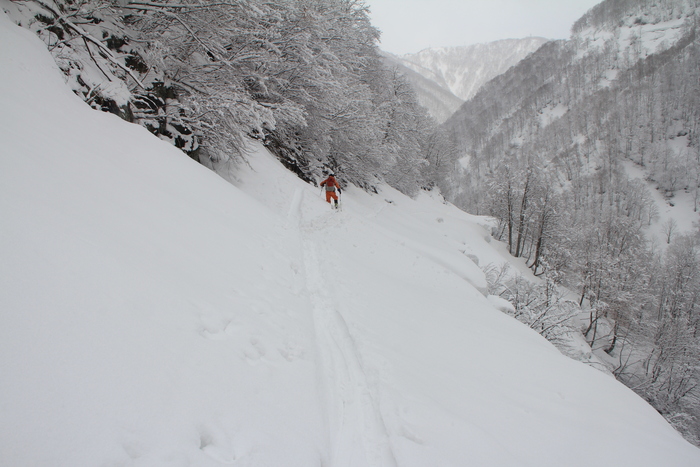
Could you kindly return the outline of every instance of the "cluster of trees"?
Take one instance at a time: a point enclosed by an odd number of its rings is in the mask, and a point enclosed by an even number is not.
[[[630,315],[630,322],[626,329],[630,336],[625,339],[635,344],[618,351],[619,363],[616,373],[620,379],[645,397],[692,441],[698,445],[700,438],[697,419],[700,402],[698,367],[700,360],[700,303],[700,241],[697,235],[679,235],[664,254],[655,256],[651,265],[644,271],[647,275],[648,289],[646,299],[635,313]]]
[[[435,123],[417,102],[415,94],[401,75],[385,66],[376,45],[379,33],[370,23],[366,6],[361,0],[282,0],[274,2],[259,0],[204,2],[193,0],[33,0],[16,4],[25,26],[36,31],[47,43],[78,94],[94,106],[117,113],[127,120],[142,124],[159,137],[171,141],[195,159],[217,170],[230,170],[245,156],[246,138],[258,138],[279,155],[285,164],[306,180],[314,180],[325,167],[342,173],[345,180],[368,188],[383,180],[408,194],[436,182],[438,170],[434,164],[449,150]]]
[[[483,268],[484,273],[489,287],[489,294],[503,298],[509,302],[511,306],[502,308],[503,311],[517,319],[542,335],[559,348],[561,352],[575,359],[581,359],[580,349],[573,349],[571,345],[571,335],[577,332],[571,316],[580,311],[580,307],[568,298],[555,279],[550,276],[539,283],[533,282],[519,274],[513,275],[508,263],[503,263],[500,267],[490,264]]]
[[[664,0],[646,1],[606,0],[575,25],[573,40],[550,42],[508,72],[492,81],[444,125],[463,155],[469,155],[470,167],[460,178],[445,178],[440,185],[451,201],[468,211],[494,216],[498,221],[497,237],[507,243],[512,255],[525,258],[534,273],[578,293],[576,302],[588,311],[588,319],[582,331],[616,376],[640,394],[696,444],[700,441],[700,310],[698,303],[700,290],[698,238],[695,234],[678,235],[672,222],[665,225],[666,235],[662,243],[651,242],[646,233],[658,220],[658,208],[647,186],[652,181],[671,203],[679,190],[692,194],[697,201],[700,188],[700,147],[697,133],[700,125],[700,44],[696,32],[696,13],[700,8],[696,0]],[[647,23],[686,18],[675,43],[660,43],[655,54],[644,48],[634,32]],[[544,304],[545,319],[556,321],[563,307],[551,307],[546,290],[513,293],[522,287],[512,283],[500,292],[509,298]],[[647,181],[630,178],[626,165],[635,164],[650,174]],[[517,312],[526,323],[539,314]]]

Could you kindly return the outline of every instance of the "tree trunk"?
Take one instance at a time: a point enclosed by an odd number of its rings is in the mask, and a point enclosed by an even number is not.
[[[528,196],[530,177],[529,171],[528,174],[523,192],[521,205],[519,218],[518,233],[517,241],[516,246],[515,257],[520,257],[522,254],[522,246],[524,234],[525,214],[527,208]]]

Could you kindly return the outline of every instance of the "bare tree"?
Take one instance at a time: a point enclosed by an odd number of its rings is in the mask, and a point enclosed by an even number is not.
[[[662,225],[662,230],[666,238],[666,244],[670,244],[673,236],[677,230],[678,226],[677,221],[673,218],[668,218]]]

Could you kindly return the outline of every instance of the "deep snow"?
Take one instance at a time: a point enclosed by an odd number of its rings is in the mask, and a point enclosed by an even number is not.
[[[609,376],[567,358],[537,334],[497,310],[484,295],[485,280],[474,260],[483,265],[508,260],[501,244],[489,241],[487,220],[464,213],[426,193],[414,201],[386,187],[376,196],[351,187],[343,191],[343,211],[331,212],[317,190],[294,177],[258,146],[232,185],[139,127],[90,109],[65,86],[43,43],[0,14],[0,220],[0,465],[5,466],[415,466],[485,466],[700,465],[700,451],[683,440],[650,406]]]

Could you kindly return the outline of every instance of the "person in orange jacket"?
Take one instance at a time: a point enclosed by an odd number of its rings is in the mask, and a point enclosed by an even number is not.
[[[326,195],[326,201],[331,204],[331,199],[335,200],[334,201],[334,207],[338,207],[338,197],[336,193],[336,188],[339,195],[341,192],[341,188],[338,182],[335,178],[332,172],[328,177],[328,178],[321,182],[320,185],[321,187],[325,187]]]

